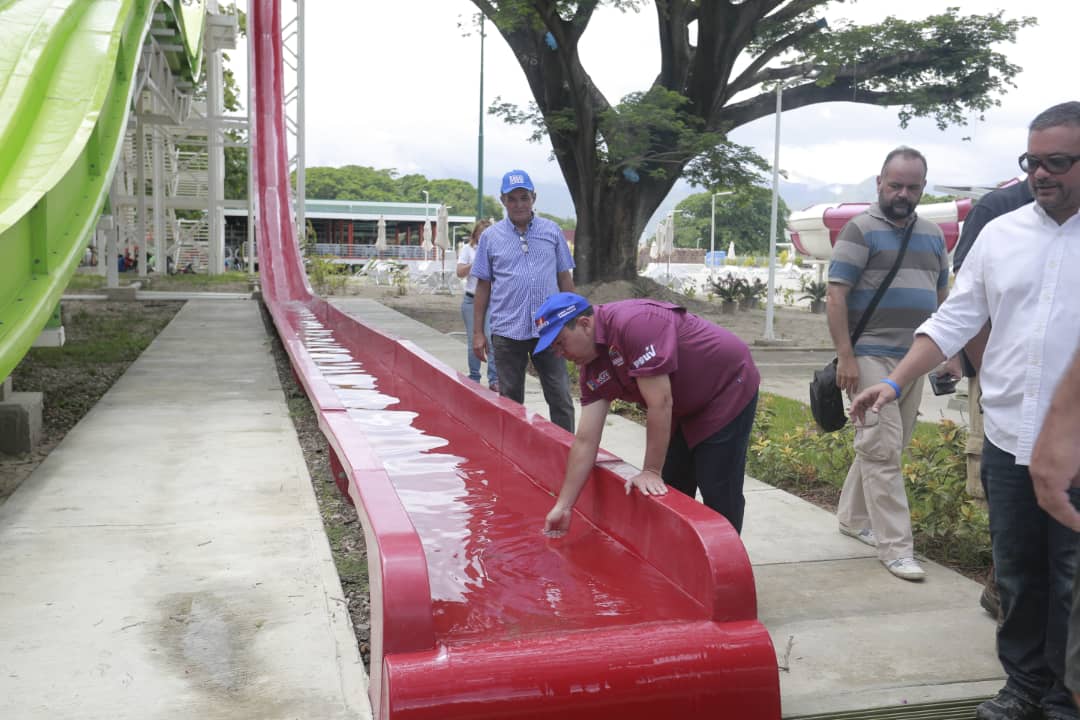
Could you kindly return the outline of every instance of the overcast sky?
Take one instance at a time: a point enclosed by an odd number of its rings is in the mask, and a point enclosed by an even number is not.
[[[479,34],[463,35],[476,9],[468,0],[366,0],[362,2],[306,3],[307,166],[356,164],[424,174],[430,178],[456,177],[476,183],[479,101]],[[929,121],[914,122],[906,131],[898,127],[896,108],[877,108],[849,103],[821,104],[782,114],[780,165],[793,179],[811,178],[830,183],[855,183],[876,174],[886,151],[901,143],[920,148],[929,158],[931,184],[992,184],[1017,174],[1016,158],[1024,149],[1027,122],[1038,112],[1057,102],[1079,99],[1074,34],[1080,26],[1080,3],[1069,0],[1028,3],[1011,0],[953,0],[963,13],[984,13],[1004,9],[1008,18],[1037,13],[1040,25],[1020,30],[1017,43],[1006,50],[1011,61],[1023,67],[1015,88],[1002,98],[1002,105],[966,127],[940,131]],[[657,73],[659,53],[655,30],[655,10],[651,6],[636,15],[603,8],[597,12],[581,43],[582,64],[611,103],[631,91],[645,89]],[[550,147],[527,142],[529,131],[485,114],[485,178],[519,166],[529,171],[537,182],[562,184],[558,166],[549,159]],[[485,47],[484,106],[499,96],[525,106],[530,98],[526,82],[507,45],[489,24]],[[909,0],[901,4],[866,0],[837,5],[826,13],[831,22],[844,17],[861,22],[878,20],[890,11],[911,19],[940,11],[946,3],[929,0]],[[733,131],[732,138],[772,158],[774,123],[772,115]],[[570,215],[569,208],[546,208],[540,196],[538,209]]]

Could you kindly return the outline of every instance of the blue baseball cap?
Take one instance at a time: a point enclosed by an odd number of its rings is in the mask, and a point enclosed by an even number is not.
[[[539,341],[533,352],[538,353],[547,349],[554,341],[563,327],[571,320],[579,315],[590,307],[589,301],[580,295],[570,292],[561,292],[548,297],[534,315],[535,324],[539,332]]]
[[[501,194],[506,194],[517,188],[523,188],[531,192],[535,191],[532,181],[528,174],[524,170],[516,169],[508,172],[502,177]]]

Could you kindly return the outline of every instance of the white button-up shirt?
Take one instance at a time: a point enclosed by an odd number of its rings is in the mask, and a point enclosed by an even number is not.
[[[989,319],[992,326],[980,373],[985,437],[997,447],[1015,456],[1018,465],[1029,465],[1033,448],[1054,392],[1080,341],[1080,213],[1059,226],[1036,202],[990,221],[980,234],[955,281],[954,288],[939,310],[915,331],[930,337],[947,357],[957,353]]]

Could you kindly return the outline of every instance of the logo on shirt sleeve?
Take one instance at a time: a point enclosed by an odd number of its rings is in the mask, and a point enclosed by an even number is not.
[[[611,376],[608,370],[604,370],[599,373],[595,379],[586,380],[586,385],[589,389],[591,391],[595,392],[601,386],[611,380]]]
[[[633,369],[638,369],[656,356],[654,345],[650,344],[645,349],[642,355],[632,362]]]

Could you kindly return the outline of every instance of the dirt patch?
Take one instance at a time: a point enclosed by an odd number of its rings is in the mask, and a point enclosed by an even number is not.
[[[595,305],[625,299],[648,297],[675,303],[731,331],[750,345],[763,337],[766,318],[765,308],[738,310],[731,314],[721,312],[720,303],[685,297],[647,278],[640,278],[634,282],[622,281],[579,286],[577,290]],[[405,296],[397,295],[395,289],[367,284],[349,285],[346,295],[374,299],[395,310],[444,333],[464,331],[464,326],[460,311],[462,294],[450,295],[420,294],[411,290]],[[796,347],[831,348],[832,344],[824,315],[812,313],[805,309],[776,306],[774,310],[774,335]]]

